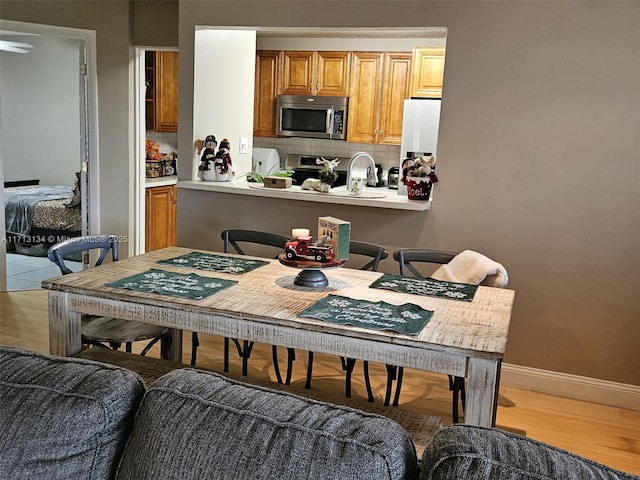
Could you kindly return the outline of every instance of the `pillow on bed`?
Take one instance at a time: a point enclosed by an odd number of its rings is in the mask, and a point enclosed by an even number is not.
[[[80,182],[81,184],[80,177],[80,172],[75,172],[75,179],[71,194],[63,203],[67,208],[70,208],[79,205],[81,201]]]

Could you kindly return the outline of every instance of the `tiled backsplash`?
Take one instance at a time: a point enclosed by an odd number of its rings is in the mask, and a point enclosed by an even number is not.
[[[344,141],[300,138],[286,138],[254,137],[253,142],[253,147],[266,148],[274,148],[278,151],[282,165],[287,154],[319,155],[326,156],[350,157],[357,152],[364,151],[372,155],[376,163],[381,165],[385,171],[392,167],[399,165],[400,157],[400,146],[350,143]]]
[[[161,154],[162,153],[170,153],[174,152],[177,154],[178,149],[177,146],[177,133],[170,133],[160,132],[146,131],[146,138],[155,142],[159,144]]]

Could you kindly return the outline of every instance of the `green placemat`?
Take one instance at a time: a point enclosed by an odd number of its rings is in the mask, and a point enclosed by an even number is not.
[[[205,298],[238,283],[237,281],[206,277],[195,274],[183,274],[156,269],[151,269],[145,272],[121,279],[117,281],[107,283],[106,286],[110,287],[127,289],[135,291],[192,299],[200,299]]]
[[[393,305],[382,301],[374,302],[352,299],[345,297],[330,294],[302,312],[300,316],[314,318],[337,324],[346,324],[358,327],[379,330],[389,330],[401,334],[415,336],[419,334],[433,315],[433,311],[427,310],[413,304]]]
[[[395,275],[385,273],[378,279],[371,284],[369,288],[377,288],[391,290],[399,292],[428,296],[432,296],[465,301],[472,301],[477,289],[476,285],[449,282],[437,280],[430,278],[418,278]]]
[[[245,273],[270,263],[262,260],[248,259],[196,252],[192,252],[187,254],[169,259],[159,260],[158,263],[163,264],[181,266],[203,270],[237,274]]]

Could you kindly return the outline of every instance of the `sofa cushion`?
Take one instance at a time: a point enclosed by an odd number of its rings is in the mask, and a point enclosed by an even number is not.
[[[50,356],[13,348],[0,346],[0,470],[2,478],[23,479],[103,479],[114,478],[119,458],[133,423],[134,416],[145,390],[142,380],[135,374],[119,367],[110,366],[90,361]]]
[[[415,449],[408,435],[400,425],[389,419],[357,410],[316,401],[287,393],[240,383],[216,374],[189,369],[180,369],[163,376],[147,392],[137,415],[133,432],[127,445],[117,476],[118,480],[133,479],[190,479],[213,478],[217,480],[258,479],[396,479],[414,478],[416,471]]]
[[[562,450],[522,436],[500,430],[464,425],[453,425],[438,431],[423,453],[420,480],[435,480],[461,478],[470,479],[503,480],[543,480],[547,479],[578,480],[638,480],[638,477],[618,471]]]

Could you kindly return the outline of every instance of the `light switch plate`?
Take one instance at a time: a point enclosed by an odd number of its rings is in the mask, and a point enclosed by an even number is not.
[[[240,137],[239,144],[239,153],[248,153],[248,138],[246,137]]]

